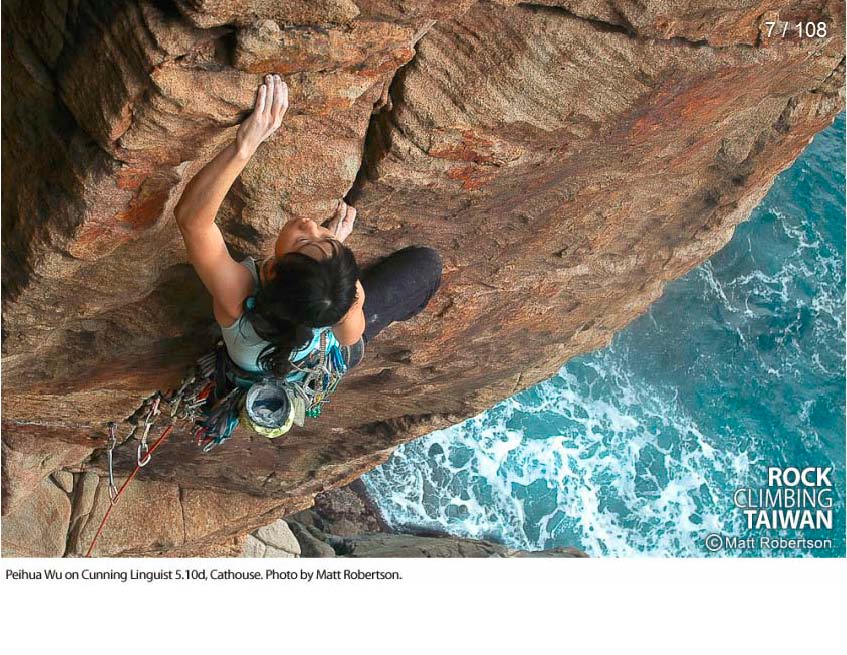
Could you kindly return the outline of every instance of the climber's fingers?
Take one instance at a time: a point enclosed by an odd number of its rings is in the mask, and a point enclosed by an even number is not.
[[[342,205],[343,211],[338,219],[336,219],[336,223],[334,231],[335,238],[341,242],[345,241],[347,237],[351,234],[356,217],[358,211],[353,207],[348,205],[342,201]]]
[[[357,213],[356,209],[350,206],[342,199],[340,199],[332,216],[322,226],[330,230],[337,240],[343,242],[351,232],[356,218]]]
[[[324,222],[322,226],[330,230],[333,234],[337,234],[339,228],[343,217],[345,213],[344,209],[345,205],[343,199],[340,199],[337,204],[335,209],[329,219]]]
[[[286,84],[279,75],[275,75],[275,85],[272,112],[273,124],[274,130],[281,125],[282,119],[288,107],[288,89]]]
[[[265,131],[264,139],[280,127],[284,115],[288,107],[288,87],[279,74],[267,74],[264,79],[264,83],[260,86],[254,114],[254,119],[259,127]]]
[[[268,74],[264,78],[258,89],[253,112],[239,125],[236,137],[236,141],[238,148],[251,156],[262,142],[266,140],[280,127],[284,113],[287,108],[287,86],[279,75]]]
[[[352,226],[352,225],[356,218],[357,210],[353,207],[345,204],[346,208],[345,216],[342,220],[342,224],[345,226]]]
[[[272,121],[273,106],[275,97],[276,85],[276,80],[274,75],[266,75],[265,82],[268,88],[267,93],[267,100],[263,109],[263,118],[267,124]]]

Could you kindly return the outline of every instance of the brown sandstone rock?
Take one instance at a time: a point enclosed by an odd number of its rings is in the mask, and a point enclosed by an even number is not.
[[[55,484],[61,488],[65,493],[70,494],[73,492],[73,487],[74,479],[73,474],[67,471],[60,470],[53,473],[51,477]]]
[[[442,253],[449,271],[429,319],[395,327],[374,348],[385,354],[413,344],[410,366],[396,367],[385,381],[409,404],[403,411],[471,414],[548,375],[570,356],[601,346],[660,295],[663,282],[683,274],[722,246],[766,191],[773,178],[832,117],[842,101],[830,81],[843,79],[843,44],[834,40],[810,53],[790,43],[762,49],[743,47],[723,48],[640,39],[563,13],[522,6],[503,8],[480,3],[459,19],[436,25],[418,45],[416,57],[392,86],[393,111],[377,115],[367,140],[364,172],[354,188],[362,216],[379,216],[351,239],[363,251],[376,241],[386,250],[423,239]]]
[[[80,534],[83,528],[90,519],[99,483],[99,477],[92,473],[82,473],[76,477],[74,493],[72,500],[72,507],[68,532],[68,543],[75,544],[80,543]]]
[[[309,498],[285,501],[211,489],[204,490],[182,489],[175,485],[135,479],[128,487],[112,510],[92,552],[92,556],[135,556],[178,555],[186,557],[235,557],[241,552],[246,534],[273,521],[279,516],[304,509],[311,503]],[[65,530],[68,535],[68,556],[85,556],[110,505],[106,481],[89,472],[78,476],[69,527]],[[117,487],[122,487],[123,479],[116,479]]]
[[[77,463],[91,454],[92,448],[68,443],[55,439],[46,441],[35,438],[20,430],[11,428],[2,430],[2,505],[3,515],[12,512],[50,473],[65,466]]]
[[[165,483],[136,481],[129,486],[112,512],[92,552],[92,556],[110,556],[120,554],[160,553],[177,548],[184,542],[184,526],[178,488]],[[84,556],[95,537],[98,527],[110,504],[107,486],[102,479],[95,493],[93,506],[77,536],[68,546],[68,555],[73,556]],[[117,480],[118,487],[124,480]]]
[[[276,0],[177,0],[177,5],[187,17],[198,25],[205,27],[230,23],[241,25],[263,18],[273,19],[281,23],[299,24],[322,23],[346,23],[360,14],[357,5],[353,0],[294,0],[286,2],[280,2]]]
[[[65,552],[71,506],[68,496],[51,480],[47,477],[11,512],[2,518],[2,557],[61,557]]]
[[[330,490],[316,495],[314,506],[291,516],[290,518],[305,526],[316,528],[322,532],[341,537],[355,536],[362,534],[382,532],[391,532],[368,497],[361,480],[356,480],[350,485]]]
[[[396,59],[401,65],[411,58],[413,51],[410,46],[414,39],[414,31],[410,28],[377,21],[357,21],[348,28],[320,28],[304,27],[296,29],[282,29],[274,21],[267,20],[239,31],[237,37],[238,43],[234,56],[234,63],[237,68],[250,72],[261,73],[273,70],[283,74],[295,72],[317,72],[333,70],[358,70],[366,75],[374,76],[380,68],[387,66],[391,71],[397,68]]]
[[[239,532],[244,533],[266,523],[269,519],[291,510],[292,504],[283,502],[275,498],[265,498],[243,494],[225,493],[208,490],[184,489],[181,494],[181,499],[185,524],[185,542],[192,543],[212,539],[218,534],[225,536]]]
[[[539,0],[533,3],[567,11],[575,15],[627,33],[633,36],[661,39],[673,39],[718,47],[741,45],[755,46],[766,36],[768,30],[761,27],[762,20],[782,20],[791,23],[810,20],[832,20],[840,10],[835,4],[815,3],[786,3],[779,0],[717,0],[707,3],[696,0],[654,0],[646,3],[635,0]],[[508,0],[506,4],[517,4]]]
[[[3,499],[14,507],[52,470],[77,466],[105,475],[104,447],[106,421],[130,416],[145,397],[178,381],[186,367],[213,341],[210,300],[186,260],[171,210],[185,183],[234,132],[267,65],[283,69],[292,94],[284,128],[262,147],[226,200],[219,219],[234,254],[260,254],[288,215],[324,219],[341,195],[356,201],[360,218],[350,243],[363,264],[406,244],[437,246],[445,262],[444,286],[423,315],[380,335],[320,420],[273,442],[243,432],[210,456],[201,453],[177,430],[133,489],[99,553],[125,554],[234,552],[245,532],[308,505],[314,493],[349,482],[386,459],[396,444],[450,425],[553,373],[570,357],[602,345],[660,295],[663,286],[720,249],[781,171],[843,106],[844,54],[842,7],[838,2],[559,0],[539,4],[387,0],[295,2],[201,0],[61,3],[11,1],[3,8],[3,155],[16,165],[3,167]],[[762,27],[776,12],[783,18],[829,21],[826,39],[765,38]],[[71,550],[78,555],[98,522],[76,511]],[[125,477],[134,467],[134,443],[116,450],[116,468]],[[90,515],[105,511],[102,484]]]

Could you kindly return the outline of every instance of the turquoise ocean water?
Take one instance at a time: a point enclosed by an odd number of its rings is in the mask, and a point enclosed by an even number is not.
[[[529,550],[574,545],[595,556],[706,556],[705,537],[712,533],[756,538],[754,548],[717,550],[724,556],[845,556],[845,200],[844,157],[845,121],[843,113],[832,126],[819,135],[790,169],[782,173],[749,221],[739,226],[731,242],[706,263],[668,286],[649,312],[616,335],[610,347],[570,360],[555,377],[520,393],[476,417],[403,446],[386,464],[363,477],[367,488],[389,523],[397,528],[423,528],[498,541]],[[733,491],[742,487],[765,488],[767,466],[834,466],[834,530],[748,530],[743,512],[733,505]],[[757,541],[761,535],[831,539],[831,545],[764,548]]]

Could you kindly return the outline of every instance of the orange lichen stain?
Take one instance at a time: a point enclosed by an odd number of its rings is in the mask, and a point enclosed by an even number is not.
[[[154,224],[162,214],[168,195],[167,193],[157,193],[145,196],[141,194],[134,199],[127,211],[119,213],[115,216],[115,220],[121,223],[128,224],[135,230],[147,228]]]
[[[138,190],[146,179],[149,177],[152,171],[152,169],[123,166],[118,171],[116,177],[116,186],[121,189],[132,190]]]
[[[264,74],[270,70],[280,74],[285,75],[303,72],[316,64],[315,60],[304,57],[299,59],[295,59],[288,57],[281,57],[278,55],[263,58],[246,64],[240,64],[241,68],[244,72],[258,74]]]
[[[353,105],[353,101],[346,98],[327,98],[315,103],[310,109],[310,112],[317,116],[331,116],[339,111],[343,112],[349,110]]]
[[[732,69],[719,72],[711,77],[694,79],[682,84],[676,84],[663,88],[646,106],[632,125],[630,132],[631,137],[640,140],[650,139],[661,131],[667,131],[681,125],[711,125],[716,123],[736,107],[741,96],[753,90],[749,86],[751,80],[743,69]]]
[[[493,140],[484,138],[477,135],[471,130],[464,130],[461,135],[461,140],[457,143],[448,143],[434,147],[429,150],[429,155],[433,157],[456,161],[464,161],[487,164],[495,164],[500,163],[493,151],[496,144]]]
[[[81,260],[94,261],[103,255],[103,244],[108,243],[111,251],[115,246],[115,240],[121,243],[126,240],[125,235],[116,234],[115,229],[98,224],[86,224],[76,235],[72,242],[68,245],[67,249],[70,255]]]
[[[486,172],[473,165],[461,167],[455,167],[447,171],[448,178],[461,181],[463,190],[477,190],[492,181],[495,176],[493,173]]]
[[[414,57],[415,51],[411,48],[404,48],[395,52],[391,52],[386,60],[373,68],[363,68],[358,72],[362,77],[369,78],[381,77],[387,74],[392,74],[401,66],[406,64]]]
[[[115,143],[131,127],[133,116],[133,104],[127,100],[120,109],[114,123],[110,127],[108,138],[111,143]]]
[[[98,245],[104,241],[111,242],[112,231],[105,228],[101,225],[86,225],[81,231],[77,233],[76,237],[68,246],[68,252],[74,257],[78,259],[91,260],[97,259],[98,253]]]

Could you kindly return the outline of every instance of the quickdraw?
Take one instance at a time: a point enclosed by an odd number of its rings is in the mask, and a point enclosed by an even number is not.
[[[343,355],[338,347],[327,349],[327,333],[323,332],[320,338],[320,344],[318,360],[312,367],[304,368],[292,362],[292,367],[296,370],[306,374],[302,381],[288,383],[305,404],[305,415],[311,418],[318,418],[321,414],[323,405],[329,402],[329,397],[336,389],[347,368]]]
[[[109,453],[110,479],[110,504],[105,514],[85,555],[86,558],[90,557],[93,549],[100,536],[113,508],[117,505],[118,500],[128,486],[142,468],[141,463],[137,464],[134,470],[117,492],[113,494],[112,489],[114,485],[111,466],[111,447]],[[171,432],[174,426],[172,422],[167,427],[162,434],[147,451],[147,460],[145,464],[149,462],[154,451],[161,445]],[[110,428],[110,438],[112,432]]]
[[[84,557],[90,557],[93,550],[113,509],[128,486],[143,467],[149,464],[156,449],[165,441],[172,431],[177,420],[190,420],[193,424],[196,420],[197,400],[197,394],[186,397],[187,393],[196,380],[196,375],[192,374],[184,381],[176,392],[165,397],[158,393],[146,401],[137,413],[128,420],[134,424],[126,440],[132,438],[138,428],[138,415],[143,414],[143,431],[137,451],[136,465],[134,470],[119,489],[115,486],[113,453],[117,443],[118,425],[114,422],[108,423],[108,444],[107,455],[109,480],[108,485],[110,504]],[[169,422],[162,433],[150,447],[147,442],[151,430],[161,412],[162,401],[169,405]]]
[[[159,406],[161,398],[157,395],[154,399],[151,407],[144,421],[144,430],[137,451],[137,463],[139,467],[145,467],[150,461],[150,455],[147,440],[149,432],[155,421],[156,416],[159,414]]]
[[[243,389],[236,387],[229,392],[226,396],[215,403],[209,411],[208,415],[195,430],[195,443],[206,452],[230,438],[238,424],[238,406],[245,393]]]
[[[114,482],[113,459],[113,451],[117,444],[117,424],[114,422],[110,422],[108,427],[109,429],[109,447],[107,453],[108,464],[109,472],[108,470],[109,479],[108,486],[111,504],[113,505],[117,502],[118,490]]]

